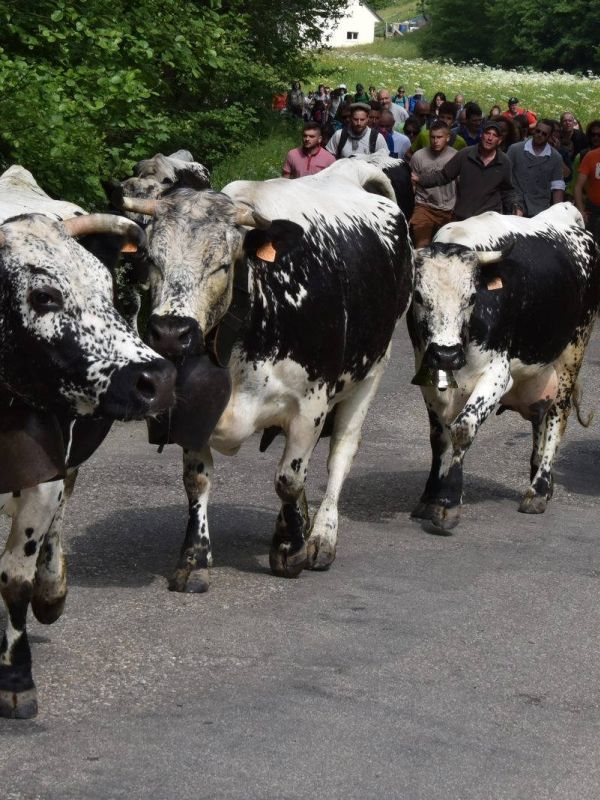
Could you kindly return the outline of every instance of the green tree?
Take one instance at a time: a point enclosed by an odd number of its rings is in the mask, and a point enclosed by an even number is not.
[[[210,167],[243,144],[257,127],[260,113],[269,107],[273,89],[293,78],[303,78],[311,64],[303,49],[316,44],[319,14],[336,15],[344,4],[343,0],[244,0],[39,0],[34,4],[0,0],[0,101],[3,123],[0,133],[0,159],[4,166],[17,162],[26,166],[49,192],[86,205],[103,202],[98,177],[127,172],[132,163],[159,150],[167,152],[184,146]]]

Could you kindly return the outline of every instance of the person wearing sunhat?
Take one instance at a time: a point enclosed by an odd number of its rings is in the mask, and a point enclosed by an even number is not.
[[[484,123],[480,143],[462,149],[441,169],[421,175],[412,174],[413,183],[426,188],[445,185],[457,179],[457,198],[453,213],[453,219],[461,220],[489,211],[522,216],[524,211],[520,206],[513,186],[511,164],[507,156],[500,148],[502,133],[500,125],[492,119]]]
[[[537,117],[534,113],[519,106],[519,99],[515,96],[513,96],[508,99],[508,109],[501,115],[507,118],[512,119],[519,115],[523,115],[527,117],[530,132],[534,128],[537,122]]]
[[[408,108],[409,114],[413,114],[416,106],[419,102],[423,102],[426,100],[423,88],[417,86],[413,95],[409,99],[408,104]]]

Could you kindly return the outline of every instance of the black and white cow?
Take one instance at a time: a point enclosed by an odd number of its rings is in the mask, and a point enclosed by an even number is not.
[[[213,463],[211,449],[233,455],[252,433],[276,425],[284,430],[286,445],[276,473],[275,487],[282,503],[270,553],[270,565],[275,574],[295,578],[303,568],[326,569],[336,555],[339,494],[359,444],[361,427],[389,356],[391,336],[410,299],[414,260],[404,217],[392,200],[362,188],[393,196],[391,186],[379,169],[354,159],[336,163],[318,175],[291,181],[279,179],[263,182],[235,181],[221,192],[179,190],[153,204],[128,206],[155,215],[148,229],[152,307],[147,340],[157,351],[178,363],[178,405],[170,418],[175,440],[184,446],[184,480],[190,512],[186,538],[169,588],[179,591],[206,591],[211,557],[207,510]],[[310,528],[304,490],[309,461],[329,410],[336,408],[328,465],[329,479],[323,501]],[[188,390],[188,375],[194,376],[194,361],[208,350],[223,362],[218,343],[226,325],[241,328],[228,373],[198,379],[199,391]],[[221,407],[210,409],[212,433],[196,430],[207,397],[221,397]],[[243,321],[240,296],[249,291],[247,320]]]
[[[113,304],[113,280],[109,270],[77,242],[77,238],[106,234],[140,243],[143,232],[130,220],[109,215],[83,215],[60,222],[40,214],[18,215],[0,225],[0,508],[12,516],[12,527],[0,563],[0,591],[9,617],[0,649],[0,716],[28,718],[37,713],[37,698],[31,672],[31,655],[26,632],[26,617],[29,604],[40,622],[53,623],[62,613],[66,591],[66,571],[60,543],[60,527],[65,497],[75,477],[69,473],[97,447],[114,419],[142,418],[166,410],[174,401],[175,369],[142,342],[117,313]]]
[[[457,387],[421,386],[430,419],[432,466],[425,490],[412,516],[432,521],[437,527],[449,530],[458,523],[463,481],[463,459],[480,426],[495,408],[517,410],[533,426],[530,485],[518,509],[525,513],[543,513],[553,492],[552,466],[573,402],[577,403],[576,381],[600,301],[600,265],[598,251],[575,206],[561,202],[531,219],[488,213],[460,222],[449,223],[438,232],[431,246],[417,252],[413,303],[408,318],[419,374],[452,372]]]

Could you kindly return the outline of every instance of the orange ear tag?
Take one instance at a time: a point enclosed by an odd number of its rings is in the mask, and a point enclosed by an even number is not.
[[[137,246],[134,242],[130,242],[124,244],[121,249],[121,252],[127,252],[132,253],[137,252]]]
[[[271,263],[275,261],[276,257],[276,251],[271,242],[267,242],[256,250],[256,255],[263,260]]]
[[[487,285],[487,289],[490,290],[497,290],[503,288],[503,283],[501,278],[500,277],[496,277],[490,281]]]

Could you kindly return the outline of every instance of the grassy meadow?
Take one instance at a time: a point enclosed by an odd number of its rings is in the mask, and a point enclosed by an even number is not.
[[[395,90],[401,83],[411,95],[416,86],[422,86],[428,98],[442,90],[450,98],[459,93],[478,101],[485,114],[496,103],[505,109],[508,96],[516,95],[524,106],[543,116],[556,118],[568,108],[584,125],[594,118],[600,118],[600,77],[581,77],[559,72],[546,73],[524,70],[506,70],[478,64],[458,64],[426,61],[418,56],[419,31],[400,38],[377,40],[371,45],[325,51],[319,55],[311,84],[304,87],[307,91],[321,83],[333,86],[343,82],[352,90],[357,82]],[[239,154],[228,159],[214,170],[214,185],[219,188],[237,178],[261,180],[279,176],[287,150],[300,144],[300,125],[276,118],[257,131],[256,138]],[[416,4],[403,3],[400,7],[409,12]],[[387,9],[378,13],[386,18],[390,16]],[[399,18],[395,12],[390,18]]]

